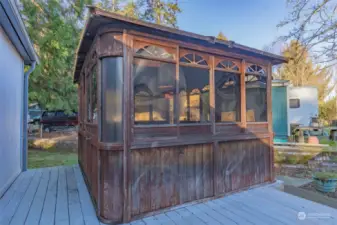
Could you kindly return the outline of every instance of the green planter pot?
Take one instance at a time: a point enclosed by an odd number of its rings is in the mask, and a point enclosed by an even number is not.
[[[321,192],[327,193],[328,192],[335,192],[336,190],[337,183],[337,179],[328,179],[323,181],[318,179],[315,177],[313,177],[316,190],[320,191]]]

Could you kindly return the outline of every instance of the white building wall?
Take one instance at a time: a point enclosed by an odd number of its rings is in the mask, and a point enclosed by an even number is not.
[[[318,116],[318,92],[316,87],[304,86],[302,87],[289,87],[288,91],[288,95],[289,99],[299,99],[300,101],[300,107],[298,108],[288,108],[289,122],[290,124],[294,123],[303,125],[304,126],[309,126],[311,116],[312,117]]]
[[[22,139],[21,135],[22,133],[23,107],[23,95],[24,65],[22,59],[0,26],[0,198],[8,187],[21,171],[21,151]]]

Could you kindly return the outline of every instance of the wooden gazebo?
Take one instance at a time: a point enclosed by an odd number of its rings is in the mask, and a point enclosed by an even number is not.
[[[91,7],[90,14],[78,49],[74,79],[79,86],[79,161],[99,217],[105,222],[118,223],[125,222],[188,202],[215,198],[256,185],[274,181],[273,166],[271,91],[271,66],[285,62],[284,58],[279,56],[244,46],[231,41],[224,41],[208,36],[204,36],[167,27],[132,19]]]

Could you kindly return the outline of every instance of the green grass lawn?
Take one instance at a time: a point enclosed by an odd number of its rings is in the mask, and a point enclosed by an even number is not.
[[[28,153],[28,168],[34,168],[49,167],[65,165],[70,165],[77,164],[78,160],[77,153],[65,151],[61,151],[35,150],[29,150]]]

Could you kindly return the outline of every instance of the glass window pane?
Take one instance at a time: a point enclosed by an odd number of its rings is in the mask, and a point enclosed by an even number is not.
[[[289,99],[289,107],[292,108],[299,108],[300,106],[300,99]]]
[[[174,64],[142,59],[135,59],[134,62],[133,76],[134,94],[134,118],[135,124],[174,124],[174,109],[175,83],[175,64]]]
[[[209,69],[204,69],[184,66],[180,66],[180,73],[179,94],[180,108],[179,117],[181,123],[204,123],[210,121],[210,115],[209,92]]]
[[[215,122],[221,122],[240,121],[240,78],[238,74],[227,72],[219,71],[215,71]]]
[[[91,89],[91,107],[92,113],[91,111],[92,121],[95,123],[97,123],[97,81],[96,68],[95,66],[92,70],[91,79],[92,84]]]
[[[123,141],[123,125],[122,121],[123,99],[123,57],[111,57],[102,59],[102,71],[101,75],[102,79],[101,83],[102,87],[102,104],[101,139],[104,142],[108,142],[112,143],[117,142],[119,143]]]
[[[263,122],[267,121],[267,94],[266,90],[267,84],[267,79],[265,76],[259,75],[247,75],[245,76],[246,88],[246,112],[247,122]]]
[[[92,116],[91,112],[92,114],[91,105],[92,107],[91,102],[91,82],[87,82],[86,91],[86,103],[87,109],[86,107],[87,113],[87,121],[90,122],[92,117],[91,114]]]
[[[140,49],[135,53],[138,55],[148,57],[153,57],[165,59],[174,59],[174,55],[166,51],[166,49],[156,46],[150,45],[148,46],[146,46]]]

